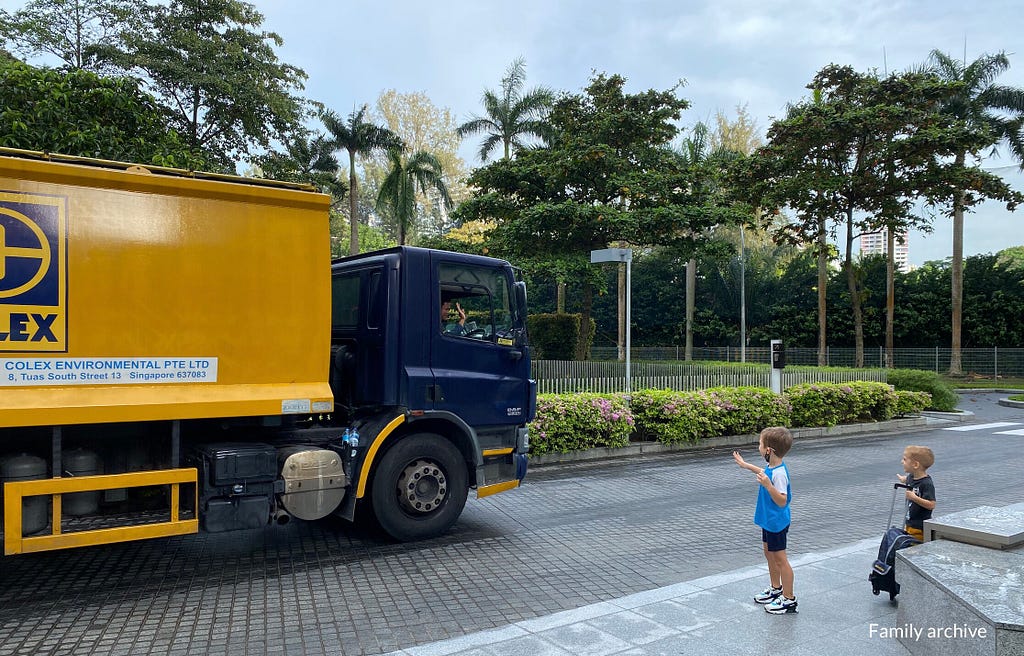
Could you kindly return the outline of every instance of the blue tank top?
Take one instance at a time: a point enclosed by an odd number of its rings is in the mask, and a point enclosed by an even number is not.
[[[773,473],[780,469],[784,471],[787,479],[786,492],[786,506],[779,507],[772,498],[768,489],[760,485],[753,523],[770,532],[780,532],[791,524],[790,504],[791,500],[791,490],[789,480],[789,472],[784,462],[775,467],[765,467],[764,474],[773,480]]]

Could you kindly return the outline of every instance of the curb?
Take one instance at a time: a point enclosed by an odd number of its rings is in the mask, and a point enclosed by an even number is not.
[[[971,411],[964,410],[959,412],[948,412],[928,410],[922,412],[922,415],[927,418],[944,420],[958,422],[962,423],[974,417],[976,415]]]
[[[617,448],[598,448],[562,453],[550,453],[527,457],[530,467],[612,459],[640,455],[682,452],[699,452],[717,448],[746,446],[758,444],[759,434],[748,435],[724,436],[704,439],[695,444],[678,444],[668,445],[657,442],[640,442]],[[794,438],[807,439],[853,436],[868,433],[873,435],[886,432],[926,427],[928,420],[925,416],[919,416],[871,423],[851,424],[828,427],[796,428],[791,430]],[[954,413],[957,417],[967,413]],[[953,413],[937,413],[945,415]]]
[[[1024,402],[1020,401],[1015,401],[1008,398],[1001,398],[997,401],[999,405],[1008,407],[1017,408],[1024,408]]]

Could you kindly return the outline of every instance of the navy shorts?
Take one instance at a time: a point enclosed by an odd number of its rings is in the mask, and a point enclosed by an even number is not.
[[[787,544],[787,537],[789,525],[781,531],[777,532],[772,532],[762,529],[762,540],[766,545],[767,551],[772,552],[782,551],[786,550]]]

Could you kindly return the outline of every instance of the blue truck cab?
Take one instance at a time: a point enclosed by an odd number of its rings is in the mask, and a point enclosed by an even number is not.
[[[332,264],[332,358],[330,379],[335,398],[335,415],[356,435],[349,478],[356,494],[348,494],[338,513],[352,519],[358,507],[372,513],[383,529],[398,540],[420,539],[444,532],[458,519],[472,487],[480,498],[518,487],[525,475],[529,442],[527,425],[535,416],[536,384],[530,377],[530,356],[526,330],[526,289],[507,262],[487,257],[409,247],[399,247],[335,260]]]

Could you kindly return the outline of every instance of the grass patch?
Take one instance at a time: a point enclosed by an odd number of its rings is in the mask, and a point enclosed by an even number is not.
[[[942,375],[941,378],[950,385],[956,388],[963,389],[1020,389],[1024,390],[1024,378],[1010,377],[1001,377],[994,379],[992,377],[970,376],[963,376],[965,377]]]
[[[1009,396],[1008,399],[1014,401],[1019,401],[1024,402],[1024,394],[1017,394],[1015,395]]]

